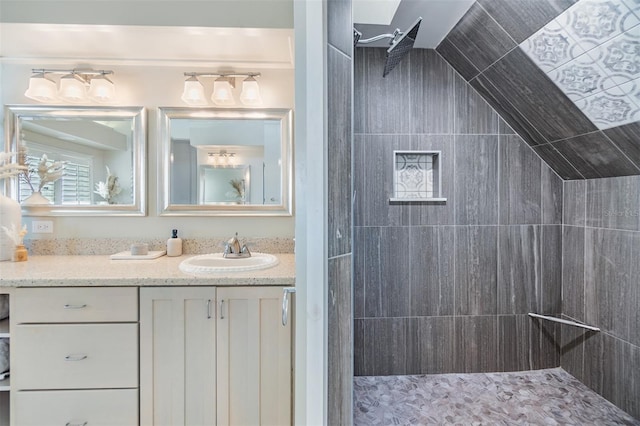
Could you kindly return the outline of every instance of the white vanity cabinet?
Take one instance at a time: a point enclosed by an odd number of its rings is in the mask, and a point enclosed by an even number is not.
[[[83,425],[138,425],[138,289],[133,287],[100,288],[96,287],[74,287],[70,288],[19,288],[15,290],[12,314],[11,369],[12,377],[12,424],[22,426],[52,424]]]
[[[283,326],[283,287],[257,287],[144,288],[140,289],[140,324],[141,332],[140,349],[141,381],[140,385],[141,425],[290,425],[292,401],[291,366],[291,322]]]

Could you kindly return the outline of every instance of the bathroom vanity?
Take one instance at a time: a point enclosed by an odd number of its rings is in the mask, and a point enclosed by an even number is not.
[[[292,317],[285,289],[294,285],[294,254],[280,254],[278,265],[270,269],[195,277],[181,272],[177,265],[188,256],[140,261],[109,260],[108,256],[32,256],[27,263],[2,263],[0,291],[10,296],[10,315],[8,327],[0,331],[10,336],[11,378],[0,383],[0,425],[85,424],[95,425],[292,424]]]

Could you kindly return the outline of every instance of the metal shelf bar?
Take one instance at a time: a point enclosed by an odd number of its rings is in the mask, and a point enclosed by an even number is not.
[[[534,313],[527,313],[531,317],[538,318],[551,321],[582,328],[598,332],[600,331],[600,328],[580,323],[573,321],[563,319],[550,316],[547,316]]]

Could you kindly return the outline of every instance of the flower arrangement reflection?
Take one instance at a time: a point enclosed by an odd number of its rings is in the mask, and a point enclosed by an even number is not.
[[[0,152],[0,181],[4,179],[20,175],[28,170],[28,166],[11,161],[12,158],[18,155],[14,152]]]
[[[107,203],[112,204],[116,204],[115,198],[122,190],[122,189],[118,182],[118,177],[112,174],[108,166],[106,166],[107,177],[105,182],[101,181],[96,183],[96,188],[94,192],[103,198]]]
[[[22,202],[25,204],[47,204],[51,201],[47,199],[42,195],[42,190],[46,188],[48,184],[52,184],[62,177],[64,173],[65,161],[60,161],[50,160],[44,153],[35,167],[33,167],[28,163],[26,149],[22,149],[19,154],[18,159],[18,163],[25,167],[19,177],[28,185],[33,194]],[[37,177],[37,190],[35,186],[35,175],[39,176]]]

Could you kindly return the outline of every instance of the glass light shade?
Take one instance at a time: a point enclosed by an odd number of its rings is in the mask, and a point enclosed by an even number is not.
[[[69,102],[77,103],[86,100],[86,88],[84,83],[77,78],[72,74],[68,74],[61,77],[59,84],[59,96],[63,99]]]
[[[262,100],[258,83],[254,77],[250,76],[243,81],[243,86],[242,91],[240,97],[241,102],[246,105],[258,105],[262,104]]]
[[[88,95],[89,97],[97,102],[109,102],[115,98],[115,87],[113,83],[107,77],[103,75],[99,75],[91,79],[90,84]]]
[[[41,102],[48,102],[57,99],[57,87],[55,82],[47,78],[44,73],[38,73],[29,78],[29,86],[24,95],[29,98]]]
[[[186,103],[190,105],[206,105],[207,103],[204,92],[204,87],[200,82],[194,75],[185,80],[184,85],[184,90],[181,99]]]
[[[212,97],[211,98],[214,103],[218,105],[234,105],[235,103],[232,92],[233,88],[230,83],[226,78],[222,77],[214,81]]]

